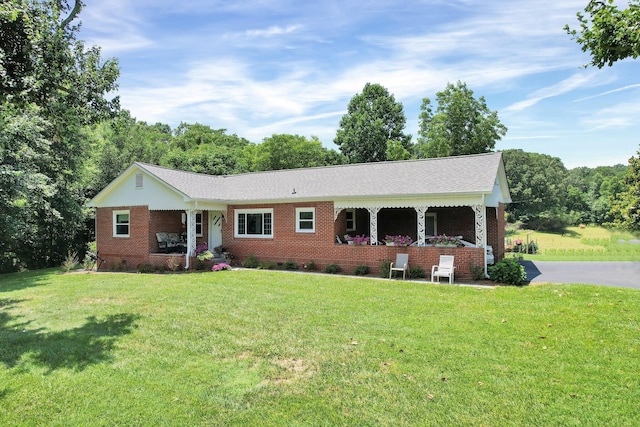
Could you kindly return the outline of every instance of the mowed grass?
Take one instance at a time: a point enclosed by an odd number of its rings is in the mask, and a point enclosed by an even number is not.
[[[212,425],[435,425],[509,426],[514,425],[567,426],[636,425],[640,424],[640,291],[584,285],[479,288],[286,272],[244,271],[166,275],[72,273],[45,271],[0,276],[0,426],[153,425],[207,426]]]
[[[640,240],[639,235],[619,230],[613,230],[598,226],[588,226],[584,228],[569,227],[563,232],[556,233],[522,230],[509,234],[508,239],[512,242],[520,238],[525,244],[528,240],[538,243],[539,253],[534,255],[530,254],[524,254],[524,258],[529,260],[552,261],[640,261],[640,244],[629,243],[633,240]]]

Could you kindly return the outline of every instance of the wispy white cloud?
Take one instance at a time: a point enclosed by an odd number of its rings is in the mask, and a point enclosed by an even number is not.
[[[519,111],[532,106],[543,100],[561,95],[575,90],[588,85],[596,78],[594,74],[589,73],[585,74],[575,74],[568,78],[558,83],[535,91],[526,99],[513,104],[504,109],[505,112],[515,111]]]
[[[622,87],[611,90],[610,90],[593,95],[577,99],[573,102],[580,102],[591,99],[616,93],[631,90],[640,88],[640,84],[634,84],[630,85],[626,85]]]
[[[272,26],[266,29],[258,29],[248,30],[244,32],[244,35],[251,38],[257,37],[262,39],[262,37],[267,38],[289,34],[293,33],[302,28],[302,25],[297,24],[295,25],[289,25],[285,27],[279,26],[278,25]]]
[[[638,117],[640,117],[640,100],[633,102],[622,102],[615,105],[600,109],[594,113],[589,115],[583,119],[583,123],[590,131],[614,128],[627,128],[631,127],[640,128],[638,121]]]

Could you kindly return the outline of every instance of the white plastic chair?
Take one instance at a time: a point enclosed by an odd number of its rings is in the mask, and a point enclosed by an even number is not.
[[[403,271],[403,279],[405,281],[406,273],[409,269],[408,260],[409,254],[397,254],[395,264],[392,262],[390,266],[389,279],[391,279],[394,271]]]
[[[439,265],[432,266],[431,275],[431,282],[434,282],[434,277],[438,277],[438,284],[440,281],[440,277],[449,277],[449,284],[453,284],[455,266],[454,268],[454,256],[450,255],[440,255]]]

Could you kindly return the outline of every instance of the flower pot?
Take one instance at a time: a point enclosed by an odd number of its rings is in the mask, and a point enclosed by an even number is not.
[[[457,246],[457,244],[441,244],[437,243],[436,242],[435,247],[450,248],[456,248]]]
[[[395,246],[395,243],[393,242],[387,242],[386,245],[389,246]]]
[[[352,245],[356,244],[352,241],[348,241],[348,243],[347,241],[348,245]]]

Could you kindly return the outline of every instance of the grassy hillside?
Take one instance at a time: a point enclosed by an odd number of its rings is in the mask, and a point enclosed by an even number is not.
[[[507,232],[508,246],[519,239],[525,244],[529,242],[535,242],[538,247],[538,255],[524,254],[525,259],[537,260],[560,261],[564,260],[571,261],[589,260],[596,261],[640,261],[640,243],[632,244],[634,240],[640,241],[640,236],[618,230],[613,230],[597,226],[588,226],[583,228],[577,227],[568,227],[565,232],[559,233],[542,232],[527,230],[511,230]]]

